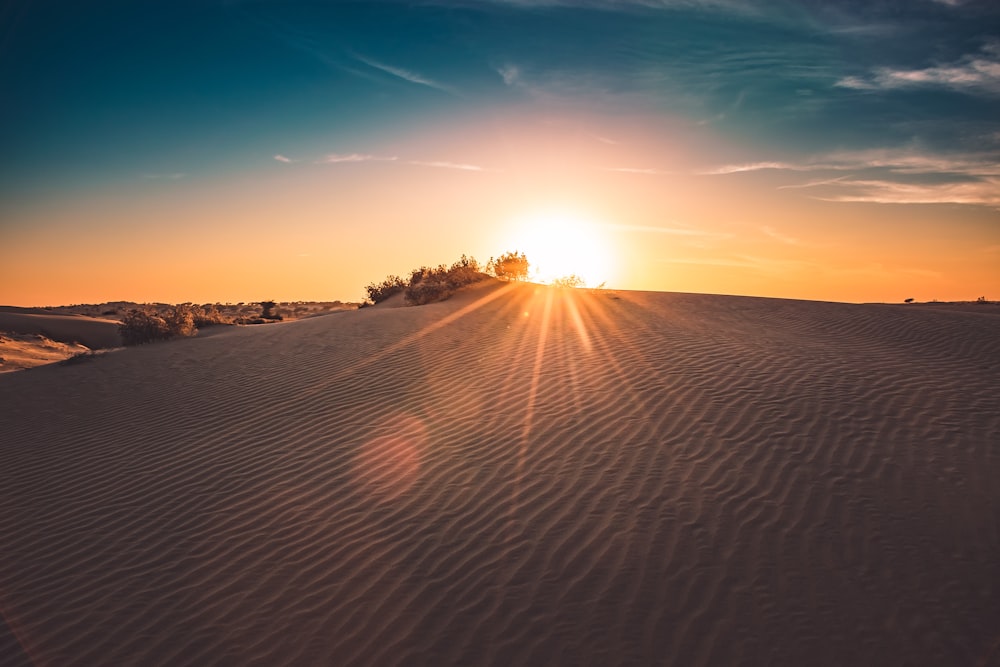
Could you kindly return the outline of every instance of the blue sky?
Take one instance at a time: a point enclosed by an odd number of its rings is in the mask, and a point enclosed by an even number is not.
[[[678,168],[709,178],[781,175],[766,187],[827,202],[950,207],[940,224],[969,219],[978,245],[1000,243],[1000,3],[983,1],[765,2],[726,0],[592,1],[286,2],[15,2],[0,10],[0,78],[5,102],[0,106],[0,232],[46,223],[31,211],[44,203],[175,182],[193,182],[302,164],[363,168],[365,163],[390,162],[443,170],[506,169],[468,141],[469,150],[440,150],[420,139],[452,124],[587,115],[576,130],[613,145],[605,129],[626,126],[635,118],[660,118],[682,126],[690,149],[682,163],[653,153],[609,163],[608,168],[641,174],[670,173]]]

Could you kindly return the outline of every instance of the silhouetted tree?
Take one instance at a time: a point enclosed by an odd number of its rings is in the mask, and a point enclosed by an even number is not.
[[[265,319],[273,319],[273,309],[277,306],[276,302],[269,300],[265,301],[261,301],[260,303],[262,311],[260,316]]]

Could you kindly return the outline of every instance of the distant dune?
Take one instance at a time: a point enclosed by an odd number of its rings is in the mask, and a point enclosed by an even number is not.
[[[51,314],[35,309],[16,309],[4,306],[0,311],[0,331],[9,331],[27,334],[41,334],[52,340],[67,343],[79,343],[91,349],[102,349],[120,346],[121,340],[118,331],[118,322],[114,320],[80,316]]]
[[[526,665],[1000,665],[1000,319],[995,312],[681,294],[575,291],[491,283],[463,291],[446,302],[411,308],[372,308],[110,352],[89,360],[0,375],[0,665]]]
[[[0,306],[0,373],[25,369],[66,359],[79,353],[116,347],[122,345],[117,321],[81,316],[54,314],[43,309],[31,309]]]

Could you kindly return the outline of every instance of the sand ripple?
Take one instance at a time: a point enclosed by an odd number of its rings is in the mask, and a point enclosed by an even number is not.
[[[983,665],[1000,663],[1000,537],[997,484],[1000,429],[1000,318],[989,314],[698,295],[571,292],[517,286],[475,288],[446,302],[418,308],[371,309],[116,352],[84,365],[44,368],[0,377],[0,665],[359,664]]]

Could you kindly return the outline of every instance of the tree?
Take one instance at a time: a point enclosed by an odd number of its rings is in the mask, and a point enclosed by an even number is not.
[[[274,320],[279,320],[283,319],[281,315],[274,313],[274,309],[277,305],[276,301],[270,300],[262,301],[260,303],[262,310],[261,316],[263,319]]]
[[[519,253],[515,251],[503,254],[495,259],[491,258],[487,266],[487,270],[490,271],[498,278],[506,280],[526,280],[528,273],[529,263],[524,253]]]

